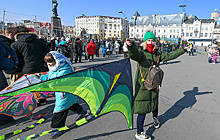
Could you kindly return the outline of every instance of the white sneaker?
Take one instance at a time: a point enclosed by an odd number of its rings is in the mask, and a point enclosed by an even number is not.
[[[135,136],[136,140],[151,140],[151,137],[147,135],[143,132],[140,133],[142,134],[137,134],[136,132]]]
[[[160,127],[160,123],[157,117],[155,117],[153,118],[154,122],[154,126],[156,130],[157,129]]]

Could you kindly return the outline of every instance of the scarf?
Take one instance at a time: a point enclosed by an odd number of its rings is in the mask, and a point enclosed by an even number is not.
[[[151,53],[155,53],[156,49],[154,49],[154,45],[152,44],[147,44],[147,50]]]

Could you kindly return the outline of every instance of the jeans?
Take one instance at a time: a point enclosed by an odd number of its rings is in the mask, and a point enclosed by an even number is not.
[[[144,131],[143,128],[144,122],[146,115],[147,114],[138,114],[137,121],[137,133],[140,134],[142,134],[140,133]],[[156,109],[151,113],[153,113],[153,117],[157,117],[158,115],[158,108]]]

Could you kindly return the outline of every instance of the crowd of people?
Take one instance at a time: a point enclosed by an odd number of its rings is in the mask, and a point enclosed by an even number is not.
[[[50,42],[49,40],[48,44],[49,46],[51,51],[57,51],[64,55],[65,57],[69,58],[71,62],[75,63],[79,62],[79,63],[83,62],[81,61],[82,57],[89,61],[94,61],[94,56],[97,57],[110,57],[114,54],[115,57],[119,57],[119,53],[123,53],[124,54],[124,58],[127,58],[128,57],[127,52],[128,52],[126,46],[119,40],[109,40],[103,39],[105,40],[99,39],[94,39],[88,40],[90,39],[83,40],[79,38],[75,38],[75,39],[67,37],[67,38],[61,37],[63,38],[58,38],[52,37]]]
[[[49,71],[49,75],[40,75],[40,80],[44,81],[74,72],[73,63],[81,63],[83,56],[85,60],[94,61],[94,57],[109,57],[112,55],[115,57],[119,57],[119,53],[124,53],[124,59],[128,57],[138,62],[137,72],[135,78],[135,87],[133,107],[132,110],[134,114],[138,114],[137,121],[137,131],[134,137],[139,140],[146,139],[151,140],[150,136],[146,135],[143,129],[146,114],[152,112],[153,116],[153,122],[156,129],[160,128],[160,123],[158,119],[159,87],[151,90],[145,88],[141,75],[147,76],[150,66],[157,65],[161,62],[167,63],[167,61],[175,59],[186,52],[190,55],[194,55],[193,43],[186,46],[172,46],[168,44],[157,44],[155,35],[149,31],[145,33],[144,38],[142,42],[135,42],[130,39],[126,39],[123,43],[119,40],[90,40],[88,39],[84,41],[79,38],[71,39],[73,38],[60,38],[52,37],[50,41],[48,42],[42,38],[39,38],[36,34],[29,32],[29,29],[23,26],[18,26],[14,28],[7,28],[5,32],[7,36],[0,35],[0,38],[5,39],[3,43],[15,50],[18,60],[17,66],[10,70],[4,72],[10,75],[10,83],[14,82],[24,74],[31,74]],[[67,93],[55,92],[55,102],[54,115],[52,119],[51,126],[53,128],[57,128],[65,126],[65,123],[67,116],[69,110],[78,113],[76,120],[81,119],[87,112],[77,102],[76,96]],[[218,52],[215,47],[210,47],[207,53],[211,53],[209,57],[213,58],[213,63],[216,63]],[[8,85],[5,76],[1,69],[0,74],[0,91]],[[3,123],[14,121],[13,117],[0,114],[2,124]],[[46,99],[39,99],[38,106],[46,104]]]

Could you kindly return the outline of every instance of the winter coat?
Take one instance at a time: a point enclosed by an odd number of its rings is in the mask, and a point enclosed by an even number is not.
[[[118,52],[119,50],[120,44],[119,43],[115,43],[114,45],[115,47],[115,51]]]
[[[127,46],[126,43],[124,43],[123,48],[123,52],[128,52]]]
[[[2,43],[5,44],[5,45],[10,47],[10,45],[15,41],[2,35],[0,35],[0,38],[2,38]]]
[[[105,45],[102,45],[102,49],[104,51],[102,51],[104,55],[106,53],[107,49],[106,47],[105,49]]]
[[[83,52],[85,52],[89,43],[89,42],[86,41],[83,45]]]
[[[7,80],[6,82],[6,78],[3,72],[2,71],[1,69],[0,71],[0,91],[7,87],[8,85]]]
[[[57,113],[67,109],[75,103],[77,102],[77,97],[74,95],[70,93],[56,92],[55,91],[55,96],[56,100],[55,103],[55,107],[53,113]],[[58,77],[71,73],[72,71],[71,66],[70,68],[69,64],[65,64],[64,66],[60,68],[55,71],[49,71],[49,74],[47,75],[41,75],[40,80],[44,81]]]
[[[95,45],[93,40],[92,39],[88,45],[86,50],[88,55],[95,55],[96,45]]]
[[[37,40],[37,35],[32,33],[20,33],[15,36],[15,38],[18,40],[10,45],[16,52],[18,58],[17,71],[18,72],[23,72],[23,74],[31,74],[40,72],[45,71],[47,71],[47,67],[44,66],[44,57],[49,51],[49,47],[47,46],[45,41],[38,39]]]
[[[158,89],[150,90],[150,91],[145,88],[143,83],[142,80],[139,68],[137,67],[135,79],[135,91],[133,107],[132,112],[135,114],[146,114],[151,112],[158,108],[158,100],[159,94]],[[128,46],[128,53],[130,58],[138,62],[144,78],[146,78],[149,70],[150,65],[145,57],[146,56],[151,64],[153,60],[154,61],[157,61],[160,54],[160,57],[159,62],[164,61],[166,61],[174,59],[181,55],[185,52],[183,48],[177,50],[171,53],[161,53],[161,54],[157,51],[153,54],[152,54],[146,50],[140,49],[137,48],[135,44],[134,41],[131,47]],[[152,61],[152,57],[153,55],[153,59]],[[156,63],[157,62],[153,63],[156,64]]]
[[[12,43],[15,41],[9,38],[5,37],[6,36],[0,35],[0,38],[2,38],[2,43],[9,47],[11,46]],[[4,72],[8,74],[11,74],[11,73],[17,73],[16,68],[14,68],[12,70],[6,70]],[[0,82],[1,84],[2,82]],[[1,59],[0,62],[1,62]],[[1,79],[1,76],[0,79]],[[0,86],[1,87],[1,85]],[[0,88],[0,89],[2,89]],[[1,50],[0,50],[1,51]],[[4,85],[4,84],[3,84]],[[1,90],[0,91],[1,91]]]
[[[99,42],[95,42],[96,50],[99,50],[100,46],[100,43]]]
[[[55,40],[54,38],[53,41],[52,39],[49,45],[51,51],[52,49],[54,51],[56,47]]]
[[[77,42],[75,42],[75,53],[77,54],[81,54],[82,52],[82,48],[81,43]]]

